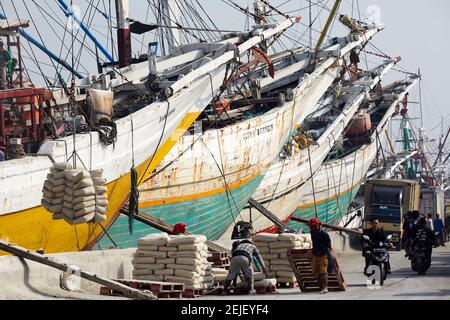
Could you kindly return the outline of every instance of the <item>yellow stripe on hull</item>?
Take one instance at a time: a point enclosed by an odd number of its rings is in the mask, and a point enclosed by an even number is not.
[[[83,224],[74,226],[69,224],[63,220],[53,220],[52,215],[42,206],[36,207],[0,216],[0,239],[19,245],[32,250],[43,249],[46,253],[67,252],[89,249],[97,238],[102,232],[102,228],[96,224]],[[178,140],[195,120],[199,116],[200,112],[188,113],[171,135],[160,147],[153,158],[151,157],[136,168],[139,178],[146,176],[156,168],[159,163],[175,144]],[[101,224],[108,227],[113,221],[122,205],[127,199],[130,189],[130,172],[107,184],[109,202],[106,221]],[[6,252],[0,251],[0,256]]]

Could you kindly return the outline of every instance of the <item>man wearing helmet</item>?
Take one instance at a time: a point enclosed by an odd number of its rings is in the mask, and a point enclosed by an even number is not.
[[[314,275],[318,277],[318,280],[320,288],[320,293],[323,294],[328,293],[327,285],[328,283],[328,255],[331,251],[331,240],[328,234],[323,230],[321,228],[320,222],[318,218],[312,218],[308,223],[308,227],[310,228],[312,244],[313,246],[312,250],[313,258],[312,270]]]

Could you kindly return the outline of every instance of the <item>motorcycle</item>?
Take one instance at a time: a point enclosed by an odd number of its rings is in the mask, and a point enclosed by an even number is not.
[[[370,249],[365,252],[365,258],[369,260],[368,268],[373,265],[379,267],[380,273],[380,285],[382,286],[387,277],[387,272],[386,268],[389,260],[388,248],[390,247],[389,241],[392,237],[392,235],[387,236],[386,242],[380,241],[374,244],[367,235],[363,235],[363,239],[370,245]],[[366,273],[367,276],[371,278],[372,274]],[[372,283],[377,280],[373,279]]]
[[[425,241],[419,240],[412,244],[411,251],[411,269],[416,272],[420,275],[424,275],[429,268],[431,264],[431,260],[427,257],[426,253],[427,245]],[[439,232],[435,232],[435,236],[438,236]]]

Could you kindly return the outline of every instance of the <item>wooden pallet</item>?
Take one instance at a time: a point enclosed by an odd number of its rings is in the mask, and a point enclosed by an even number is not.
[[[135,289],[142,290],[146,290],[150,291],[154,294],[159,298],[180,298],[185,290],[185,285],[180,283],[162,282],[157,281],[137,280],[119,279],[114,281],[116,281],[123,284]],[[123,293],[104,287],[100,287],[100,295],[117,295],[121,296]]]
[[[320,291],[318,280],[316,276],[312,272],[312,249],[290,249],[288,252],[288,260],[289,260],[293,271],[296,277],[299,288],[303,292],[314,292]],[[336,270],[328,274],[328,291],[346,291],[346,284],[336,259],[334,261],[337,271]]]

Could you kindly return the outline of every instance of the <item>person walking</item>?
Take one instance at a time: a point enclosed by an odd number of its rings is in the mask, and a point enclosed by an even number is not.
[[[429,213],[425,215],[426,221],[427,226],[429,227],[431,231],[434,231],[433,225],[432,214]]]
[[[436,216],[435,220],[433,221],[433,225],[435,233],[437,233],[437,234],[435,238],[435,247],[439,246],[445,246],[445,241],[444,236],[445,238],[444,231],[444,224],[439,213],[437,213]]]
[[[314,218],[308,221],[308,226],[310,229],[312,244],[313,245],[312,250],[313,259],[312,268],[313,273],[318,279],[321,294],[325,294],[328,293],[328,255],[331,254],[331,241],[330,237],[327,232],[321,229],[321,225],[318,218]]]

